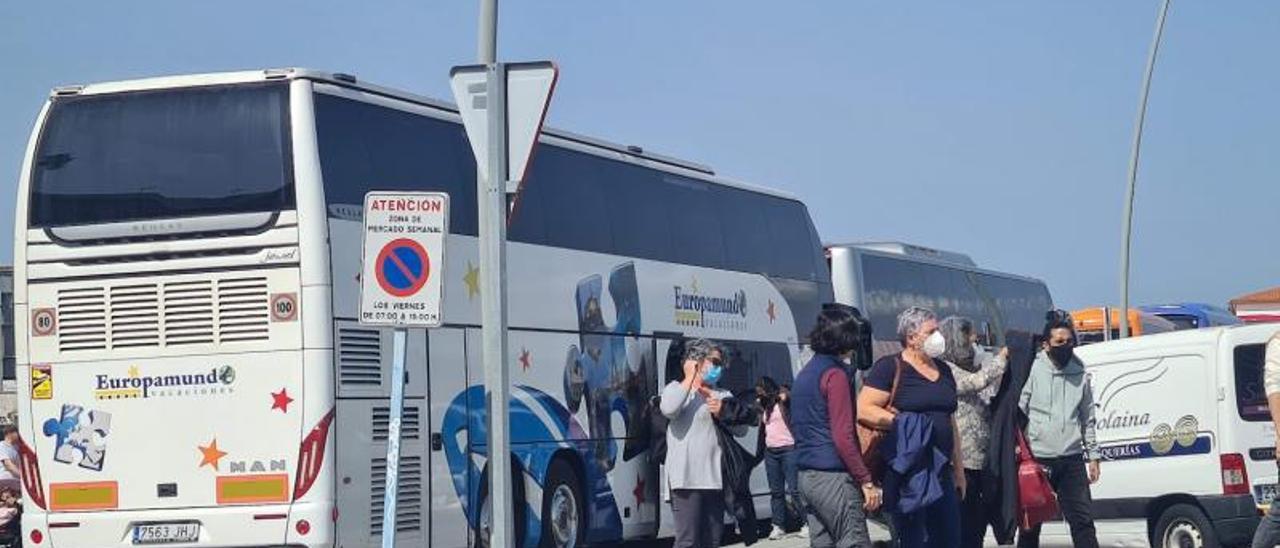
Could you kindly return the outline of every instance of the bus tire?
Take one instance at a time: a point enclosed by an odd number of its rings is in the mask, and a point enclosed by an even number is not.
[[[1216,533],[1202,510],[1192,504],[1175,504],[1164,510],[1158,519],[1152,535],[1152,548],[1180,548],[1185,546],[1197,548],[1220,548]]]
[[[574,467],[565,458],[555,458],[551,464],[543,487],[541,548],[576,548],[585,545],[586,513],[581,482]]]
[[[524,542],[526,525],[524,509],[526,505],[524,491],[523,474],[520,470],[517,458],[512,454],[512,483],[513,499],[515,508],[512,514],[515,531],[515,540],[513,544],[518,547],[524,546]],[[487,548],[491,545],[488,530],[488,525],[491,519],[491,503],[489,495],[489,484],[488,475],[490,471],[487,465],[481,475],[478,497],[481,502],[481,509],[474,532],[475,544],[478,548]]]

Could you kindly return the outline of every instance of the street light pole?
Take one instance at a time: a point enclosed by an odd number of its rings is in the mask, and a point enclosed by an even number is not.
[[[1133,210],[1136,187],[1136,180],[1142,136],[1151,80],[1167,13],[1170,6],[1170,0],[1163,0],[1160,9],[1143,79],[1139,105],[1135,125],[1128,171],[1128,184],[1126,194],[1122,235],[1121,266],[1121,291],[1120,338],[1126,338],[1130,335],[1129,314],[1129,292],[1130,256]]]

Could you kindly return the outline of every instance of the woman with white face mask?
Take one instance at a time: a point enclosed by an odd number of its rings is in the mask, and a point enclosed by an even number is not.
[[[879,447],[884,463],[884,508],[890,514],[899,545],[905,548],[924,547],[954,547],[960,544],[960,521],[959,502],[964,496],[966,485],[960,442],[954,416],[957,409],[957,388],[951,369],[939,359],[946,350],[946,340],[939,331],[936,315],[927,309],[912,306],[898,316],[898,334],[905,348],[900,354],[883,357],[867,372],[858,396],[858,418],[866,426],[887,431]]]

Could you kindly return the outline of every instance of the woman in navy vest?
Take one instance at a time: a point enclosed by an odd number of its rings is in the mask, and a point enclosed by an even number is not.
[[[880,506],[881,491],[872,481],[862,459],[855,431],[855,416],[849,373],[845,370],[860,342],[857,326],[861,320],[856,309],[842,305],[826,305],[823,309],[810,336],[810,344],[815,355],[795,378],[791,393],[791,427],[795,440],[795,452],[800,494],[806,505],[811,547],[816,548],[838,547],[843,548],[871,546],[866,524],[866,512],[876,510]]]
[[[892,519],[900,547],[957,547],[960,543],[960,501],[964,496],[966,484],[954,415],[957,409],[956,383],[949,367],[939,359],[947,345],[939,330],[936,315],[927,309],[912,306],[898,316],[898,334],[904,347],[902,353],[881,358],[865,375],[857,406],[864,425],[888,431],[879,447],[885,462],[885,506]]]

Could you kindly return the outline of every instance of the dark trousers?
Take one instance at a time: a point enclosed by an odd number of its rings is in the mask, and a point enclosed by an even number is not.
[[[785,530],[792,521],[792,512],[803,513],[798,497],[796,456],[794,450],[794,445],[776,448],[767,448],[765,455],[765,466],[770,492],[771,514],[771,520],[774,525]]]
[[[724,528],[724,493],[720,490],[694,489],[673,489],[671,493],[671,508],[674,522],[675,536],[673,548],[719,548]]]
[[[1047,469],[1050,483],[1058,498],[1058,502],[1061,513],[1069,527],[1075,548],[1098,548],[1096,532],[1091,512],[1091,495],[1085,461],[1081,455],[1075,455],[1058,458],[1046,458],[1038,459],[1041,465]],[[1028,530],[1018,532],[1018,548],[1039,548],[1040,525]]]
[[[980,470],[965,469],[965,474],[967,487],[966,494],[961,503],[961,531],[960,548],[982,548],[988,523],[988,518],[986,508],[988,502],[984,496],[982,474]]]
[[[942,473],[942,497],[930,506],[910,514],[890,512],[899,548],[929,548],[959,546],[960,540],[960,502],[958,493],[952,477],[952,472],[949,465]]]

